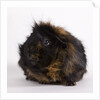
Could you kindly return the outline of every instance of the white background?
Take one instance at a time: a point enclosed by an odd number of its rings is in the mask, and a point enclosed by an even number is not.
[[[26,92],[30,93],[39,92],[41,93],[46,92],[52,92],[71,93],[85,93],[93,92],[93,79],[92,66],[93,66],[92,62],[92,58],[93,52],[92,53],[93,47],[92,41],[93,25],[93,14],[92,10],[93,10],[90,6],[89,8],[87,7],[66,7],[56,8],[58,7],[50,8],[51,7],[45,8],[46,7],[38,8],[40,7],[31,8],[19,7],[21,8],[13,7],[7,9],[7,92],[15,92],[22,93]],[[52,24],[58,25],[63,27],[67,30],[69,31],[75,36],[81,40],[84,45],[86,50],[87,60],[88,60],[87,71],[88,71],[84,76],[83,80],[82,80],[76,84],[78,85],[71,87],[66,86],[50,85],[42,85],[35,82],[25,80],[25,75],[24,77],[23,72],[17,64],[19,59],[18,50],[18,45],[19,43],[23,43],[25,40],[27,35],[30,35],[32,27],[34,23],[34,19],[38,22],[40,21],[38,20],[47,21],[51,21]]]

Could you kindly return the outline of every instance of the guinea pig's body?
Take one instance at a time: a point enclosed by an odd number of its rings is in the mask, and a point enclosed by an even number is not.
[[[19,46],[20,52],[20,57],[19,64],[24,71],[25,76],[26,74],[26,79],[37,81],[40,83],[45,84],[58,84],[72,86],[70,85],[75,85],[75,83],[81,79],[86,71],[86,57],[84,48],[81,42],[76,38],[62,28],[57,26],[51,25],[49,22],[47,23],[40,22],[40,24],[35,23],[35,26],[33,27],[33,31],[31,34],[23,44]]]

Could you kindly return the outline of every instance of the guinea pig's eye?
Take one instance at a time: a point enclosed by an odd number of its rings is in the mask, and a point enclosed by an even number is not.
[[[45,39],[47,40],[44,40],[44,45],[46,46],[50,45],[50,44],[49,40]]]

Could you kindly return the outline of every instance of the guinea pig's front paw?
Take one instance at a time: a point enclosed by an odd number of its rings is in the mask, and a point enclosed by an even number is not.
[[[76,84],[77,83],[70,80],[66,80],[68,81],[62,81],[62,85],[69,86],[75,86]]]
[[[28,76],[27,78],[26,76],[26,80],[29,80]]]
[[[34,77],[32,77],[26,76],[26,80],[37,81]]]
[[[77,83],[69,82],[65,84],[67,85],[65,86],[75,86],[76,84]]]
[[[66,82],[66,86],[75,86],[76,84],[77,83],[70,80],[69,80]]]
[[[39,81],[40,84],[48,84],[48,83],[43,81]]]

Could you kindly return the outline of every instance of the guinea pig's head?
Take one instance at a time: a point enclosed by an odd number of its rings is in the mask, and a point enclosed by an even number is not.
[[[41,22],[40,24],[35,23],[35,26],[33,28],[33,32],[31,34],[24,43],[25,44],[23,44],[19,46],[20,52],[21,61],[23,62],[25,66],[31,67],[35,66],[42,67],[40,66],[45,67],[47,66],[55,60],[58,59],[58,55],[60,51],[60,50],[64,50],[66,47],[66,41],[65,39],[60,37],[59,34],[60,31],[58,27],[53,26],[49,23],[45,23]]]

